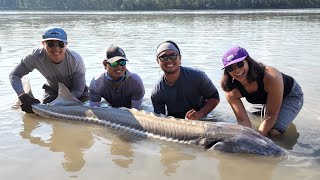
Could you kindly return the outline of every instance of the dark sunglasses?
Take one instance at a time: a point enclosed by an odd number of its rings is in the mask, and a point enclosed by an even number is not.
[[[126,60],[120,60],[118,61],[117,61],[113,63],[107,63],[112,67],[117,67],[118,65],[123,66],[127,65],[126,64]]]
[[[234,66],[235,64],[238,68],[242,68],[244,66],[244,62],[243,61],[239,61],[241,62],[238,62],[234,64],[230,65],[226,67],[225,68],[226,71],[228,72],[232,72],[234,70]]]
[[[46,44],[47,44],[49,48],[54,48],[52,47],[58,46],[60,48],[64,48],[65,44],[64,42],[60,41],[56,42],[52,41],[47,41]]]
[[[177,59],[178,55],[179,54],[174,53],[173,54],[167,55],[164,54],[164,55],[158,57],[158,58],[161,62],[165,62],[169,60],[169,59],[173,61]]]

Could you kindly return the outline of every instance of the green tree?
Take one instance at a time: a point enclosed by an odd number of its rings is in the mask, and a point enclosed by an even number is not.
[[[230,9],[273,8],[320,8],[320,0],[67,0],[21,0],[0,0],[0,9],[17,10],[158,10],[181,9],[199,10],[202,9]]]

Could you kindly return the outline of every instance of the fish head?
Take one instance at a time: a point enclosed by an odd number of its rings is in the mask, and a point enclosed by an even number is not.
[[[235,124],[225,123],[206,123],[205,126],[206,132],[206,136],[203,141],[204,148],[216,150],[224,152],[237,153],[248,154],[252,154],[264,156],[276,156],[274,157],[282,156],[286,154],[285,150],[278,146],[273,141],[250,128]]]

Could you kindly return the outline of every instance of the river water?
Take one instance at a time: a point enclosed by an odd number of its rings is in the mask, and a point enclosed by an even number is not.
[[[306,10],[208,11],[140,12],[28,12],[0,11],[0,84],[1,88],[0,101],[0,179],[42,179],[51,180],[60,179],[150,179],[207,179],[228,180],[232,179],[245,180],[251,179],[276,180],[288,179],[293,180],[307,179],[320,180],[320,112],[318,104],[320,97],[319,69],[320,65],[320,9]],[[112,44],[122,47],[125,51],[129,60],[127,68],[141,76],[146,90],[143,107],[146,111],[152,111],[150,97],[151,89],[163,73],[155,60],[155,51],[158,44],[166,40],[173,40],[179,45],[182,52],[182,65],[198,68],[206,72],[218,89],[221,97],[221,102],[211,114],[217,121],[236,122],[233,112],[225,99],[224,94],[219,84],[222,75],[221,66],[221,57],[230,46],[239,45],[245,47],[253,58],[294,77],[301,85],[305,95],[304,107],[282,139],[273,140],[278,144],[289,151],[288,157],[281,159],[206,151],[196,147],[153,139],[141,139],[130,134],[98,125],[49,119],[27,114],[11,109],[17,99],[8,79],[9,73],[24,55],[41,45],[41,31],[49,26],[61,26],[67,31],[69,40],[68,47],[76,51],[83,57],[87,70],[86,79],[88,84],[94,75],[103,70],[102,62],[106,47]],[[32,89],[36,97],[41,99],[42,95],[41,87],[45,80],[38,71],[34,71],[28,75],[32,85]],[[261,118],[249,115],[254,125],[258,125]]]

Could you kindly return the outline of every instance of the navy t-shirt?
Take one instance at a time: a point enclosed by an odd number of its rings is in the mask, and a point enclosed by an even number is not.
[[[176,117],[177,118],[184,118],[187,112],[192,109],[199,110],[202,108],[206,100],[207,99],[212,98],[219,99],[219,95],[217,89],[208,77],[204,72],[199,70],[180,66],[180,75],[174,86],[170,86],[165,82],[165,78],[163,76],[154,88],[151,95],[152,105],[153,103],[154,112],[159,114],[163,114]]]

